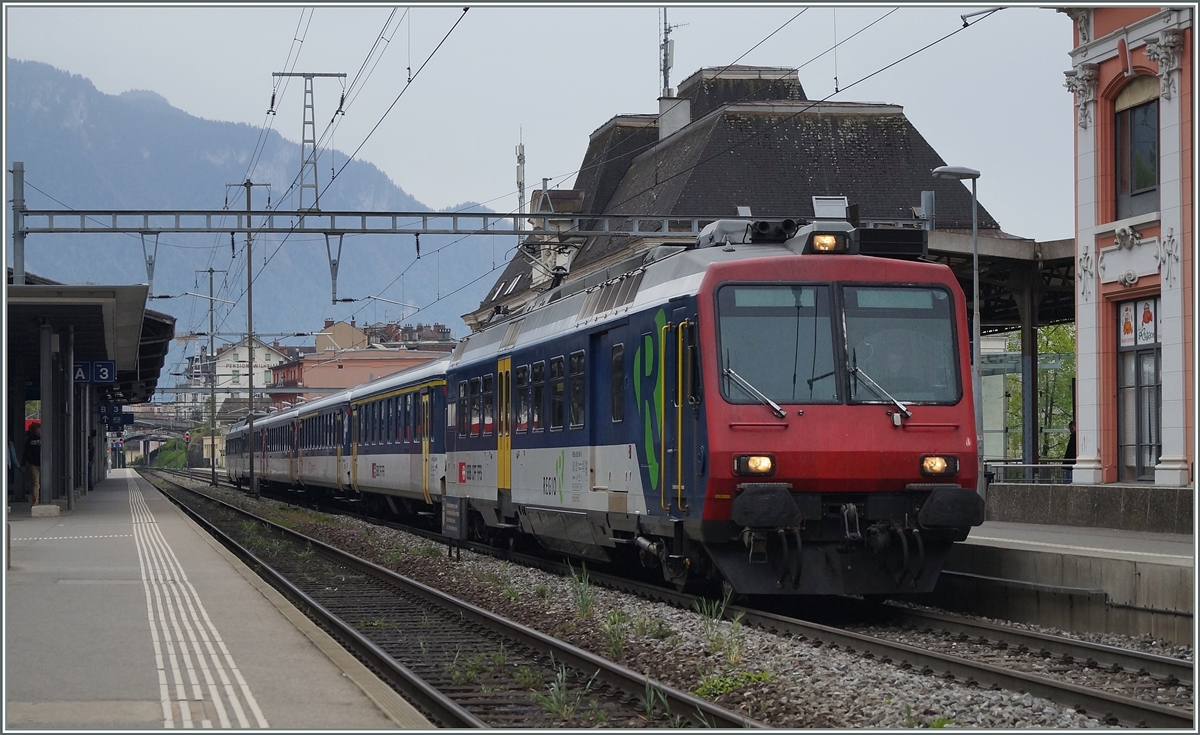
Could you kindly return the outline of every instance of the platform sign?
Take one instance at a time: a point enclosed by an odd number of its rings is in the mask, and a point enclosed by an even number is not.
[[[100,402],[97,407],[97,411],[101,422],[107,426],[112,425],[114,416],[119,415],[120,409],[120,405],[112,402]]]
[[[454,497],[442,496],[442,534],[448,538],[456,540],[465,540],[467,526],[466,521],[466,497]]]
[[[99,384],[110,384],[115,382],[116,371],[115,366],[115,361],[94,361],[92,371],[92,382]]]
[[[134,423],[136,418],[135,414],[129,413],[121,413],[116,415],[119,416],[121,425],[130,425]]]
[[[73,363],[73,378],[75,383],[111,384],[115,382],[116,372],[115,361],[84,361]]]

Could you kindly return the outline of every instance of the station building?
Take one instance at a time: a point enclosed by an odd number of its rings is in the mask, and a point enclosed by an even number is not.
[[[1075,22],[1071,69],[1066,72],[1066,86],[1075,99],[1077,399],[1078,457],[1073,479],[1075,484],[1145,483],[1181,487],[1194,482],[1195,444],[1194,181],[1194,73],[1192,8],[1097,7],[1063,9]]]

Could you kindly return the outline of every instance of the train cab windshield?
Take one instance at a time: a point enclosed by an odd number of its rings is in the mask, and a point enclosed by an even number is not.
[[[840,401],[835,367],[830,286],[772,285],[728,285],[718,290],[721,375],[729,368],[744,380],[740,381],[726,376],[722,381],[722,393],[733,403],[758,402],[751,389],[778,403],[815,403]]]
[[[848,367],[863,371],[892,397],[901,401],[924,403],[955,403],[960,397],[950,293],[940,288],[910,287],[844,286],[843,291]],[[870,382],[851,375],[849,398],[853,402],[872,402],[889,399],[880,396]]]
[[[867,403],[897,401],[921,403],[955,403],[961,398],[950,293],[940,287],[729,284],[718,289],[717,300],[722,395],[731,403],[756,403],[765,398],[777,403]],[[844,343],[845,366],[835,358]]]

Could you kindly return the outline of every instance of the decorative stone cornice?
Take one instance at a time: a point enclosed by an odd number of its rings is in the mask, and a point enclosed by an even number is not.
[[[1094,259],[1090,253],[1087,245],[1085,245],[1083,251],[1078,258],[1078,269],[1079,281],[1081,288],[1081,295],[1084,301],[1090,301],[1091,282],[1095,278]]]
[[[1160,93],[1163,99],[1170,100],[1175,90],[1175,81],[1171,73],[1179,68],[1180,62],[1180,54],[1183,44],[1182,30],[1177,29],[1167,29],[1162,32],[1160,40],[1147,42],[1145,49],[1146,54],[1149,59],[1158,63],[1160,82]]]
[[[1064,73],[1066,80],[1064,87],[1076,95],[1076,104],[1078,108],[1078,124],[1081,129],[1087,129],[1091,119],[1089,104],[1094,100],[1098,77],[1098,68],[1096,64],[1086,63]]]
[[[1092,8],[1069,7],[1071,8],[1058,8],[1057,12],[1066,14],[1075,21],[1079,37],[1079,46],[1087,45],[1091,40],[1091,32]]]
[[[1167,286],[1173,286],[1178,277],[1177,269],[1180,258],[1179,241],[1173,236],[1173,228],[1168,228],[1166,236],[1159,241],[1156,259],[1160,264],[1163,281]]]

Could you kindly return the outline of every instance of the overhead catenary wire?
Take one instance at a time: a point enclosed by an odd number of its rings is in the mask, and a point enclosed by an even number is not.
[[[395,99],[353,153],[348,156],[346,161],[338,173],[348,165],[371,137],[394,108],[402,96],[442,47],[465,16],[469,8],[463,8],[462,13],[426,58],[413,76],[411,81],[407,82]],[[284,244],[291,237],[292,233],[287,233],[279,242],[270,256],[266,258],[262,267],[252,279],[256,280],[263,273],[265,266],[271,262]],[[323,195],[332,183],[332,181],[321,191]],[[237,297],[235,303],[239,303],[244,293]]]
[[[827,101],[835,95],[842,93],[945,41],[966,29],[986,19],[999,10],[999,8],[988,13],[969,25],[962,26],[867,74],[836,92],[816,101],[793,114],[713,155],[687,167],[663,179],[660,184],[686,174],[732,151],[767,132],[795,118],[814,107]],[[895,8],[880,18],[834,45],[839,46],[895,12]],[[619,206],[651,191],[654,187],[646,188],[609,207]],[[806,62],[799,69],[833,50],[833,46]],[[507,218],[518,216],[519,212],[497,213],[497,218]],[[428,308],[447,297],[443,296],[422,308]],[[483,234],[481,230],[474,234]],[[461,242],[465,237],[455,242]]]

